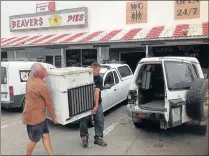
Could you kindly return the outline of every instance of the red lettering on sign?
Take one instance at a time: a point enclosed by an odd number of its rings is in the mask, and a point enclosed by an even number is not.
[[[39,26],[42,26],[43,22],[43,18],[41,16],[39,19]]]
[[[29,20],[25,20],[26,24],[26,28],[27,26],[28,28]]]
[[[75,15],[75,21],[77,22],[79,18],[79,14]]]
[[[34,26],[38,26],[38,21],[35,17],[34,20]]]
[[[84,17],[84,14],[81,14],[79,20],[80,21],[82,21]]]
[[[33,19],[30,19],[30,26],[33,26]]]
[[[12,21],[12,28],[15,28],[16,26],[16,22],[14,21]]]
[[[25,21],[23,19],[21,22],[21,27],[25,27]]]
[[[17,26],[18,28],[21,27],[20,24],[20,20],[17,20]]]
[[[75,22],[82,21],[84,17],[84,14],[77,14],[75,15],[69,15],[68,18],[68,22],[72,21]]]
[[[72,20],[72,15],[69,15],[68,18],[68,22]]]

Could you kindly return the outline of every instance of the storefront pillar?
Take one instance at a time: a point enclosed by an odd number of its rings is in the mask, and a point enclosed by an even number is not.
[[[102,62],[102,49],[103,48],[99,47],[97,49],[97,62],[100,63]]]
[[[65,64],[65,57],[64,50],[65,49],[61,48],[61,66],[63,69],[66,65]]]
[[[17,51],[13,50],[13,58],[15,61],[17,57],[16,52]]]
[[[146,45],[146,59],[149,55],[149,47],[150,46]]]

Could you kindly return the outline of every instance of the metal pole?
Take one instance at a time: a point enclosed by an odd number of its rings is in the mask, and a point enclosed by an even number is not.
[[[65,59],[64,54],[64,50],[65,49],[61,48],[61,67],[64,68],[65,66],[65,64],[64,57]]]
[[[149,48],[147,44],[146,46],[146,59],[148,56],[148,48]]]

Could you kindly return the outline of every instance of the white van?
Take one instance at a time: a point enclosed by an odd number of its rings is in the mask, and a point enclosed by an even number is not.
[[[32,65],[33,64],[38,62],[17,61],[9,61],[7,62],[1,62],[1,107],[10,108],[23,108],[24,106],[24,99],[26,86],[26,82],[30,73],[30,69]],[[41,63],[47,70],[50,69],[56,68],[56,67],[50,64],[42,63]]]

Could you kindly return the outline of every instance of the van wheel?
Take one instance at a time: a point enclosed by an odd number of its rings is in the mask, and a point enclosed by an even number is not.
[[[207,79],[203,79],[197,78],[199,79],[194,80],[191,85],[187,95],[186,108],[186,112],[189,117],[194,120],[205,121],[208,117],[208,81]]]
[[[93,115],[90,115],[89,118],[88,123],[88,127],[94,127],[94,119]]]
[[[133,121],[134,126],[137,128],[142,128],[143,120],[142,119],[138,119],[138,121],[136,122]]]

